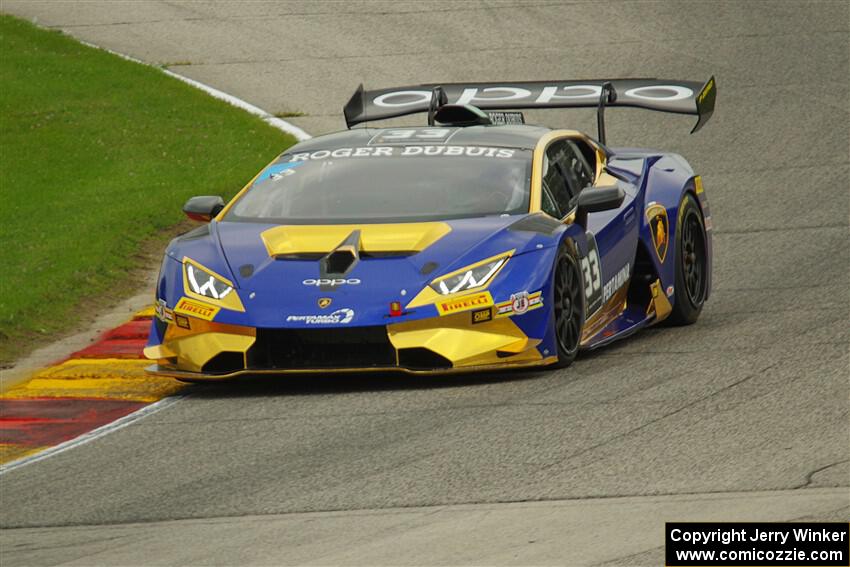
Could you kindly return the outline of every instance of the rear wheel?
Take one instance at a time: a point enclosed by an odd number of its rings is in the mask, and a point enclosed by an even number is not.
[[[691,194],[686,194],[680,205],[676,232],[675,303],[668,321],[673,325],[687,325],[696,322],[704,305],[707,287],[707,261],[706,238],[703,216],[697,202]]]
[[[558,354],[558,361],[554,367],[561,368],[569,366],[577,356],[585,314],[583,285],[577,260],[566,247],[562,246],[559,252],[554,272],[554,309],[555,331]]]

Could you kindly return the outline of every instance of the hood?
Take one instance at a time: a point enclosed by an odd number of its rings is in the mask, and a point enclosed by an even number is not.
[[[435,222],[345,225],[272,225],[259,223],[233,222],[216,223],[216,231],[227,261],[240,288],[264,287],[265,279],[297,275],[320,277],[320,259],[344,243],[349,244],[352,234],[361,259],[346,276],[355,278],[365,266],[374,262],[392,263],[395,268],[404,265],[417,272],[428,272],[416,280],[426,283],[436,277],[493,255],[512,250],[519,254],[540,244],[552,245],[553,225],[543,226],[534,222],[540,215],[525,215],[500,216]]]
[[[557,232],[561,224],[535,214],[417,223],[344,225],[275,225],[246,222],[213,222],[210,226],[210,242],[218,239],[228,270],[223,275],[232,277],[254,325],[278,326],[283,315],[313,314],[323,302],[331,303],[328,313],[336,309],[355,309],[358,320],[380,321],[387,313],[390,302],[398,301],[405,306],[435,278],[487,258],[513,250],[515,255],[557,244]],[[329,253],[343,248],[356,249],[359,259],[342,275],[323,266]],[[192,258],[192,251],[186,250],[183,254]]]

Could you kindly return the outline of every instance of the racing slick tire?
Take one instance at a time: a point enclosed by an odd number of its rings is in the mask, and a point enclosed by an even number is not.
[[[584,287],[580,267],[575,255],[567,244],[562,244],[559,250],[553,271],[553,313],[558,361],[551,366],[555,368],[564,368],[570,365],[576,358],[579,348],[583,326],[585,321],[585,306]]]
[[[703,216],[697,201],[690,193],[686,193],[680,204],[677,222],[675,249],[675,301],[671,313],[666,322],[674,326],[690,325],[696,322],[705,302],[707,287],[707,267],[706,234]]]

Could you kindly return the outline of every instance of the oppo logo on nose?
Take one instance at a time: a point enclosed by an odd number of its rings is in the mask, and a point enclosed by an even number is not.
[[[344,279],[341,278],[337,279],[320,278],[322,279],[307,279],[303,280],[302,284],[308,286],[330,286],[353,285],[359,285],[362,281],[356,278]]]

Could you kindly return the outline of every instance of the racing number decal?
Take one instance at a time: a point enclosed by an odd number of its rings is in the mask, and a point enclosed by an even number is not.
[[[598,309],[597,300],[601,300],[601,278],[599,270],[599,259],[597,250],[592,249],[585,258],[582,259],[582,269],[584,274],[585,286],[585,296],[588,300],[589,309],[588,312],[591,313]]]
[[[584,273],[585,283],[585,293],[587,297],[592,296],[593,292],[599,290],[601,285],[601,280],[598,267],[599,263],[598,254],[596,250],[591,250],[588,255],[588,256],[582,259],[582,268]]]
[[[414,139],[427,140],[444,139],[451,133],[450,129],[437,128],[439,129],[409,129],[389,130],[383,134],[383,140],[403,140]]]
[[[407,128],[405,129],[396,129],[386,130],[380,133],[369,142],[369,145],[378,144],[409,143],[424,142],[436,143],[446,142],[457,129],[455,128]]]
[[[580,260],[585,284],[585,297],[587,308],[586,314],[589,316],[599,309],[602,304],[602,292],[601,265],[595,236],[591,233],[587,233],[588,241],[588,252],[586,256]]]

